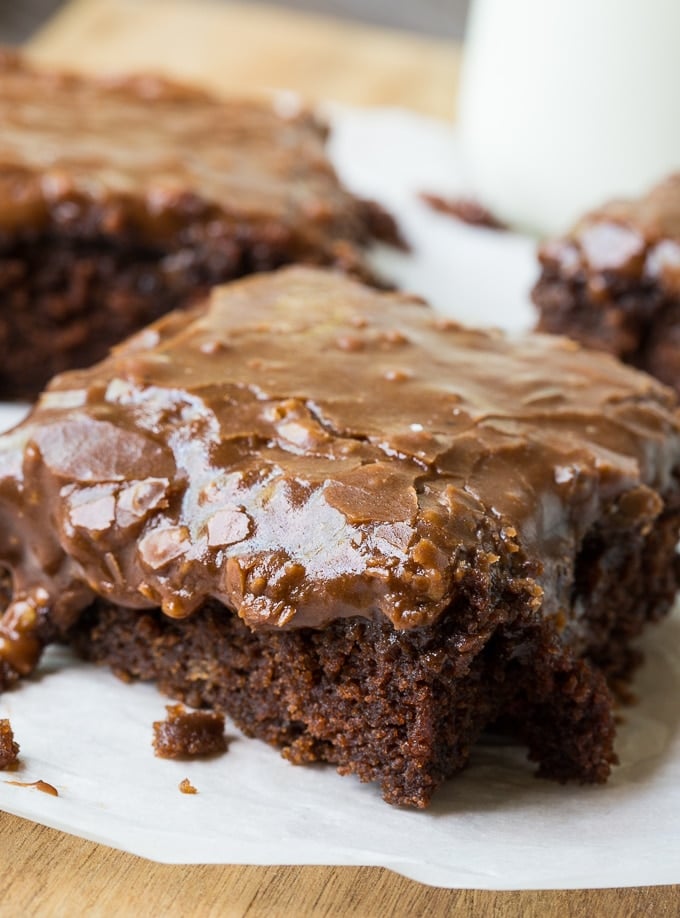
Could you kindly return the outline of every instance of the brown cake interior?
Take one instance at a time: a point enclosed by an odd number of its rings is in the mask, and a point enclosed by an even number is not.
[[[213,600],[187,620],[173,621],[157,610],[141,613],[97,599],[67,636],[84,658],[108,665],[123,679],[154,680],[165,694],[197,707],[206,706],[226,712],[246,734],[278,746],[292,763],[328,762],[364,781],[378,781],[386,802],[426,807],[436,786],[465,766],[472,746],[486,727],[493,725],[525,743],[542,776],[560,780],[605,781],[615,761],[612,687],[630,676],[639,657],[631,643],[645,623],[665,612],[680,582],[680,568],[675,550],[680,517],[680,496],[675,492],[653,531],[632,533],[600,523],[587,534],[573,564],[573,616],[563,623],[564,640],[556,639],[555,626],[537,614],[526,589],[498,594],[479,568],[470,570],[455,606],[433,626],[399,632],[389,622],[347,618],[320,629],[253,632],[228,608]]]
[[[50,235],[0,246],[0,292],[3,298],[0,313],[0,397],[31,400],[54,376],[68,369],[87,366],[105,357],[110,347],[171,310],[197,302],[213,285],[251,273],[273,269],[290,261],[296,243],[274,232],[268,241],[264,232],[257,241],[251,239],[247,226],[230,238],[198,242],[182,248],[166,249],[132,240],[71,240]],[[370,275],[352,250],[339,248],[335,256],[323,251],[300,251],[300,261],[333,264],[340,270],[366,278]]]
[[[538,330],[572,337],[589,347],[608,352],[680,390],[680,349],[677,344],[680,333],[680,306],[675,298],[669,296],[655,283],[646,280],[631,284],[628,279],[609,284],[606,296],[594,301],[586,279],[582,277],[566,277],[552,267],[546,267],[534,290],[533,296],[541,311]]]

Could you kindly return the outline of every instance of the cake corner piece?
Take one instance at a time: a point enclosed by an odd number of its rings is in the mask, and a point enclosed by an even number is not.
[[[215,284],[292,262],[325,265],[377,282],[366,253],[375,242],[400,243],[396,222],[378,204],[357,198],[341,183],[326,152],[327,126],[308,110],[282,112],[273,100],[217,96],[156,76],[98,77],[38,69],[21,54],[0,52],[0,397],[33,399],[54,374],[101,360],[111,346],[171,309],[190,304]]]
[[[587,214],[563,238],[547,240],[540,248],[541,275],[533,291],[533,299],[539,311],[538,330],[567,335],[590,347],[610,352],[627,362],[650,373],[680,393],[680,172],[672,175],[638,198],[612,202]]]

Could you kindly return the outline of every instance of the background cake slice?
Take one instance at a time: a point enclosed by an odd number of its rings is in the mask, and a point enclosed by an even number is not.
[[[124,676],[156,680],[164,691],[191,704],[226,711],[245,732],[277,744],[293,762],[326,761],[379,785],[391,803],[425,806],[439,783],[463,767],[480,732],[496,722],[526,742],[543,775],[602,782],[615,762],[613,700],[606,680],[628,676],[636,659],[630,640],[669,608],[677,586],[679,420],[672,392],[646,376],[563,338],[536,335],[515,340],[454,325],[405,295],[379,293],[357,282],[317,269],[291,268],[221,287],[192,312],[174,313],[127,342],[96,367],[62,375],[53,382],[27,420],[0,439],[0,558],[11,573],[11,596],[0,625],[0,655],[6,684],[35,665],[43,642],[60,637]]]
[[[605,350],[650,373],[680,392],[680,176],[678,172],[637,200],[613,202],[587,215],[563,238],[543,243],[539,254],[543,270],[532,296],[540,312],[539,330],[565,334],[589,346]]]
[[[222,99],[154,77],[135,77],[107,80],[34,70],[16,55],[0,52],[0,398],[32,397],[57,371],[90,364],[105,355],[109,347],[170,309],[184,304],[215,283],[292,262],[331,265],[368,278],[363,250],[376,239],[398,240],[393,220],[376,205],[355,198],[340,183],[325,153],[326,128],[307,111],[286,111],[269,101]]]

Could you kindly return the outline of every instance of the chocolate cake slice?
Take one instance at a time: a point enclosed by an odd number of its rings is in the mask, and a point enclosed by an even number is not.
[[[0,398],[31,398],[58,371],[90,364],[105,356],[110,346],[171,309],[185,304],[215,283],[293,262],[333,266],[369,278],[363,250],[376,239],[399,240],[394,222],[378,206],[355,198],[341,185],[325,153],[326,127],[307,111],[286,112],[271,101],[222,99],[157,78],[135,77],[108,80],[37,71],[15,54],[0,51]]]
[[[680,176],[680,172],[660,184],[639,199],[613,202],[587,215],[562,239],[547,241],[539,251],[542,273],[532,295],[540,313],[539,330],[565,334],[589,346],[605,350],[650,373],[680,392]]]
[[[5,685],[34,668],[44,643],[59,637],[126,678],[154,679],[170,696],[228,713],[245,732],[279,746],[292,762],[325,761],[380,785],[386,801],[425,807],[438,784],[465,765],[472,745],[488,725],[498,723],[526,743],[542,774],[561,780],[604,781],[615,759],[613,701],[606,679],[627,677],[636,658],[630,643],[646,623],[667,612],[679,581],[675,550],[679,521],[680,421],[672,391],[606,355],[588,352],[566,339],[538,335],[516,340],[451,324],[408,296],[383,293],[321,269],[290,268],[219,287],[193,312],[174,313],[125,343],[95,368],[63,374],[50,385],[27,420],[0,439],[0,559],[11,575],[11,598],[0,624],[0,657]]]

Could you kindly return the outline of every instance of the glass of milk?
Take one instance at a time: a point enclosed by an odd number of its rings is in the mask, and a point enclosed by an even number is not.
[[[550,234],[563,231],[582,213],[612,197],[635,196],[680,167],[680,0],[473,0],[465,43],[459,112],[463,148],[475,194],[495,215],[512,225]]]

